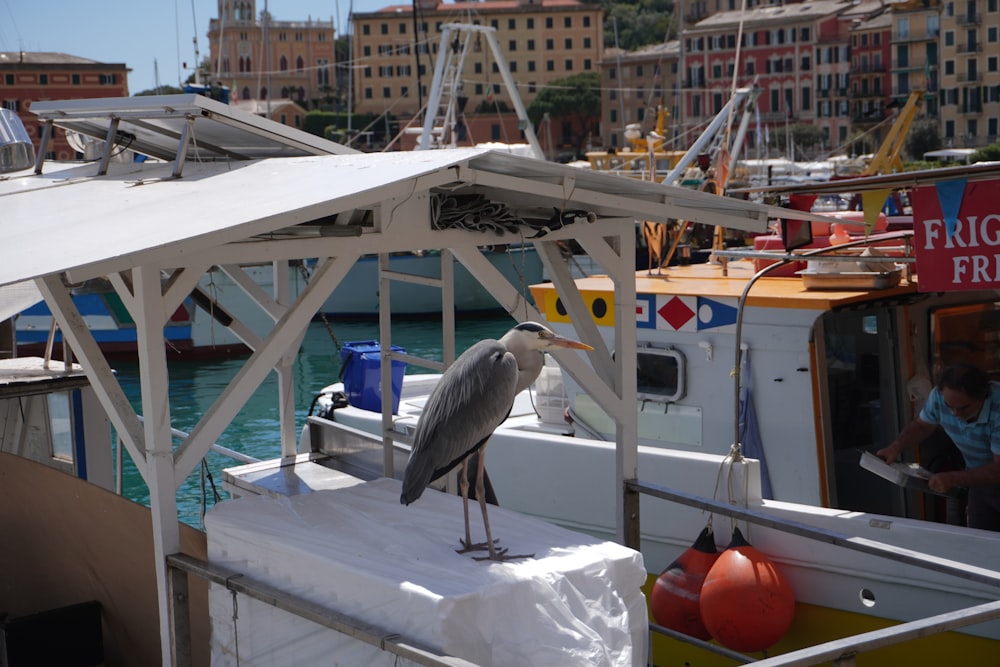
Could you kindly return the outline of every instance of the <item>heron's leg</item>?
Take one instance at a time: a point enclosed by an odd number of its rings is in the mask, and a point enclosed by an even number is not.
[[[483,518],[487,544],[490,560],[498,560],[498,553],[495,547],[493,541],[489,524],[485,496],[484,474],[485,464],[485,445],[479,450],[478,462],[476,474],[476,497],[480,506]],[[506,552],[506,548],[499,553],[502,554]]]
[[[477,499],[481,508],[489,553],[489,557],[475,557],[476,560],[483,560],[487,559],[497,561],[502,561],[515,559],[532,557],[534,554],[511,555],[507,555],[507,548],[496,550],[494,539],[492,537],[488,518],[484,479],[485,473],[484,455],[485,445],[479,451],[479,459],[477,468],[476,485],[476,489]]]
[[[462,508],[465,512],[465,540],[462,540],[462,548],[457,550],[461,555],[470,551],[481,551],[488,548],[491,554],[495,553],[493,542],[490,538],[490,526],[486,519],[486,495],[484,489],[485,483],[483,479],[485,468],[483,464],[483,446],[479,450],[479,462],[476,466],[476,496],[479,500],[479,505],[483,511],[483,521],[486,525],[486,536],[487,542],[473,542],[469,526],[469,456],[462,463],[461,478],[458,483],[458,487],[462,494]]]
[[[470,529],[470,524],[468,500],[468,491],[469,487],[468,476],[468,457],[462,461],[460,473],[459,484],[461,494],[463,502],[463,506],[465,529],[465,539],[462,546],[466,549],[471,549],[472,545]]]
[[[468,498],[469,481],[468,480],[468,457],[462,462],[460,474],[459,486],[463,501],[463,507],[465,523],[465,539],[460,541],[463,548],[458,550],[457,553],[465,553],[476,550],[483,550],[487,548],[486,542],[473,543],[471,537]]]

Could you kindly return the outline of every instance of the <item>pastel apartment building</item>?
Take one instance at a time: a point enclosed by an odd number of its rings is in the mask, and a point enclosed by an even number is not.
[[[35,101],[111,97],[125,97],[129,95],[127,65],[120,63],[104,63],[64,53],[17,51],[13,52],[0,52],[0,105],[17,113],[32,139],[37,152],[44,127],[29,110]],[[78,153],[69,143],[63,130],[55,128],[45,159],[71,160],[79,157]]]
[[[481,2],[438,2],[434,0],[418,0],[414,3],[388,6],[377,11],[353,14],[352,66],[354,73],[354,109],[359,112],[381,113],[387,111],[401,118],[411,117],[421,111],[421,101],[426,102],[434,71],[434,61],[438,56],[442,26],[456,22],[495,27],[500,49],[518,86],[518,93],[525,105],[529,105],[539,91],[555,80],[581,72],[597,71],[603,50],[604,20],[600,4],[582,4],[576,0],[485,0]],[[463,72],[463,89],[469,111],[479,108],[494,110],[501,103],[511,109],[496,62],[486,45],[480,42],[468,53]]]

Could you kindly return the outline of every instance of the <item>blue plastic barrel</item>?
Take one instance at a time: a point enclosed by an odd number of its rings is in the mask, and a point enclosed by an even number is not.
[[[367,341],[346,342],[341,349],[341,357],[342,365],[341,376],[348,401],[352,406],[375,412],[381,412],[382,406],[381,369],[381,349],[379,341],[371,340]],[[405,362],[393,360],[391,372],[392,384],[392,413],[397,415],[403,378],[406,366]],[[406,353],[404,348],[393,345],[391,351]]]

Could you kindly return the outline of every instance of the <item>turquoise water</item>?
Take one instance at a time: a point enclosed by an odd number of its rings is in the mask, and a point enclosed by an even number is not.
[[[338,380],[341,365],[339,347],[348,342],[378,339],[378,324],[368,322],[312,322],[297,357],[294,372],[297,430],[301,431],[315,396],[326,386]],[[172,427],[189,433],[241,368],[242,360],[195,363],[173,362],[169,365],[171,417]],[[271,459],[280,455],[276,375],[271,373],[218,440],[217,444],[260,459]],[[192,473],[178,491],[178,510],[181,521],[202,528],[203,484],[205,489],[206,507],[210,508],[214,501],[212,480],[220,496],[226,496],[221,487],[222,469],[239,464],[219,453],[212,452],[206,457],[208,477],[198,468]],[[410,354],[441,361],[441,322],[423,321],[401,321],[392,325],[392,342]],[[476,341],[485,338],[498,338],[514,324],[513,320],[505,315],[462,320],[456,322],[456,353],[460,353]],[[126,452],[123,476],[123,494],[148,506],[149,496],[148,489]],[[119,362],[115,366],[121,385],[137,411],[141,409],[138,371],[137,364]],[[407,366],[407,373],[433,372],[414,366]]]

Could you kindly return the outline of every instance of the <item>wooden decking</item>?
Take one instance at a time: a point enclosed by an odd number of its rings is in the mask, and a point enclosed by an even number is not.
[[[665,268],[660,274],[643,270],[636,273],[636,289],[638,294],[686,296],[699,296],[713,298],[740,298],[748,282],[755,272],[754,263],[750,261],[730,261],[724,272],[723,266],[715,263],[707,263]],[[916,284],[903,281],[898,286],[880,290],[862,289],[849,289],[823,290],[807,289],[802,278],[796,277],[767,277],[757,281],[747,295],[747,305],[757,307],[792,308],[825,311],[836,307],[870,299],[875,292],[882,297],[890,297],[917,292]],[[582,294],[614,294],[614,283],[606,276],[592,276],[576,281]],[[555,302],[555,286],[548,283],[532,286],[533,295],[541,311],[550,317],[547,307]]]

